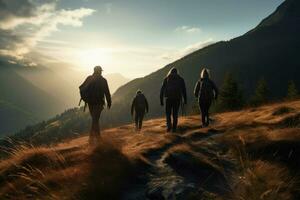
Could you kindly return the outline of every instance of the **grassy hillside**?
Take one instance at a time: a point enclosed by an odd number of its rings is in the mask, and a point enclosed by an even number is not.
[[[102,133],[103,143],[95,148],[88,148],[86,136],[47,147],[33,147],[29,145],[17,145],[12,149],[5,149],[9,156],[0,161],[0,199],[40,198],[47,199],[175,199],[240,199],[255,200],[260,199],[271,200],[276,199],[295,200],[300,198],[299,171],[300,164],[298,157],[300,150],[300,100],[296,101],[280,103],[234,112],[223,113],[213,116],[213,123],[211,127],[201,129],[199,116],[192,116],[180,118],[179,133],[175,134],[166,133],[164,119],[146,121],[144,129],[141,133],[134,132],[132,124],[106,130]]]

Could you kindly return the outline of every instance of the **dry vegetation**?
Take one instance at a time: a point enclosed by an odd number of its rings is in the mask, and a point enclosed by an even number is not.
[[[106,130],[102,135],[104,142],[95,148],[88,148],[86,136],[50,147],[35,147],[23,144],[5,150],[10,155],[0,161],[0,199],[218,199],[251,200],[299,199],[300,190],[299,173],[300,161],[297,156],[300,152],[300,101],[296,101],[269,105],[257,108],[252,108],[238,112],[221,113],[215,116],[213,125],[209,128],[200,128],[200,121],[196,115],[180,119],[179,134],[166,134],[164,120],[160,119],[147,121],[144,130],[140,133],[134,133],[132,125]]]

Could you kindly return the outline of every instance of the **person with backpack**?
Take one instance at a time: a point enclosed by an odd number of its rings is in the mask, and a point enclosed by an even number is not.
[[[215,84],[210,78],[209,70],[205,68],[201,71],[200,78],[200,80],[198,80],[195,86],[194,93],[195,97],[198,98],[199,107],[200,107],[202,119],[202,127],[207,127],[209,124],[209,109],[214,99],[216,100],[218,96],[218,89]]]
[[[92,119],[92,123],[90,131],[89,140],[90,145],[94,145],[98,143],[100,139],[100,131],[99,122],[100,116],[105,104],[105,98],[106,100],[108,109],[110,109],[111,105],[111,96],[108,85],[107,81],[102,75],[102,69],[99,65],[94,68],[94,73],[86,78],[86,80],[79,86],[81,98],[85,103],[85,106],[88,105],[90,113]]]
[[[183,78],[179,75],[177,70],[176,68],[172,68],[167,75],[164,80],[160,91],[160,100],[161,106],[164,106],[164,97],[165,99],[165,104],[166,102],[165,110],[166,114],[167,132],[176,132],[177,128],[178,118],[178,114],[179,108],[183,98],[184,104],[187,104],[187,99],[185,82]],[[173,118],[173,124],[171,118],[171,114]]]
[[[132,103],[131,109],[131,113],[132,117],[134,114],[135,124],[136,130],[139,131],[142,129],[142,124],[145,113],[148,113],[149,109],[148,101],[147,100],[145,96],[140,89],[136,93],[136,95],[133,100]]]

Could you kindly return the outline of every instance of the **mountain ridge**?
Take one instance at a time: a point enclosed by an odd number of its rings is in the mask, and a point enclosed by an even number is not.
[[[267,26],[263,25],[268,21],[271,20],[283,10],[294,12],[290,7],[296,2],[297,6],[297,11],[300,10],[299,3],[293,0],[284,1],[272,14],[251,30],[245,34],[227,41],[221,41],[196,51],[177,60],[154,72],[144,77],[136,79],[119,88],[114,95],[114,99],[116,110],[121,111],[125,116],[128,109],[124,105],[129,105],[131,98],[137,89],[143,90],[146,96],[153,100],[150,103],[150,117],[162,116],[163,109],[159,105],[159,92],[162,80],[171,67],[176,67],[181,75],[185,78],[188,92],[188,99],[189,103],[186,109],[190,112],[194,103],[193,90],[194,85],[199,78],[199,74],[202,67],[206,67],[210,69],[212,74],[212,78],[217,84],[220,87],[226,73],[230,72],[236,77],[244,92],[245,98],[249,98],[252,94],[259,79],[263,77],[266,79],[269,88],[271,92],[270,97],[275,99],[284,97],[286,93],[288,81],[293,80],[299,88],[300,86],[300,81],[297,77],[299,70],[300,62],[298,58],[298,47],[300,44],[300,40],[298,36],[300,33],[300,23],[294,23],[294,19],[289,22],[285,22],[291,18],[284,18],[283,23],[278,23]],[[299,18],[295,17],[296,21]]]

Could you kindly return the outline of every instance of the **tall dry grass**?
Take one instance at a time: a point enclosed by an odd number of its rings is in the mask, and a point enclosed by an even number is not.
[[[53,149],[49,148],[37,147],[27,144],[20,144],[9,150],[8,149],[5,151],[9,154],[7,159],[0,161],[0,198],[10,199],[14,199],[18,197],[22,199],[40,198],[47,199],[60,199],[51,193],[51,189],[45,183],[48,173],[53,170],[59,170],[65,168],[65,161],[63,156],[58,153]]]
[[[74,199],[118,199],[129,183],[133,180],[135,167],[131,161],[122,153],[120,149],[111,144],[103,143],[93,148],[88,148],[84,146],[77,150],[72,149],[60,150],[48,147],[36,147],[27,144],[17,145],[12,149],[6,150],[10,155],[0,162],[0,199],[45,199],[49,200]]]
[[[232,193],[229,198],[235,200],[276,200],[280,199],[289,200],[295,200],[295,191],[298,190],[299,182],[299,176],[292,176],[288,168],[278,163],[265,160],[256,159],[252,159],[247,151],[244,139],[240,135],[240,144],[236,145],[232,152],[236,158],[238,166],[241,167],[233,174],[232,181]]]

